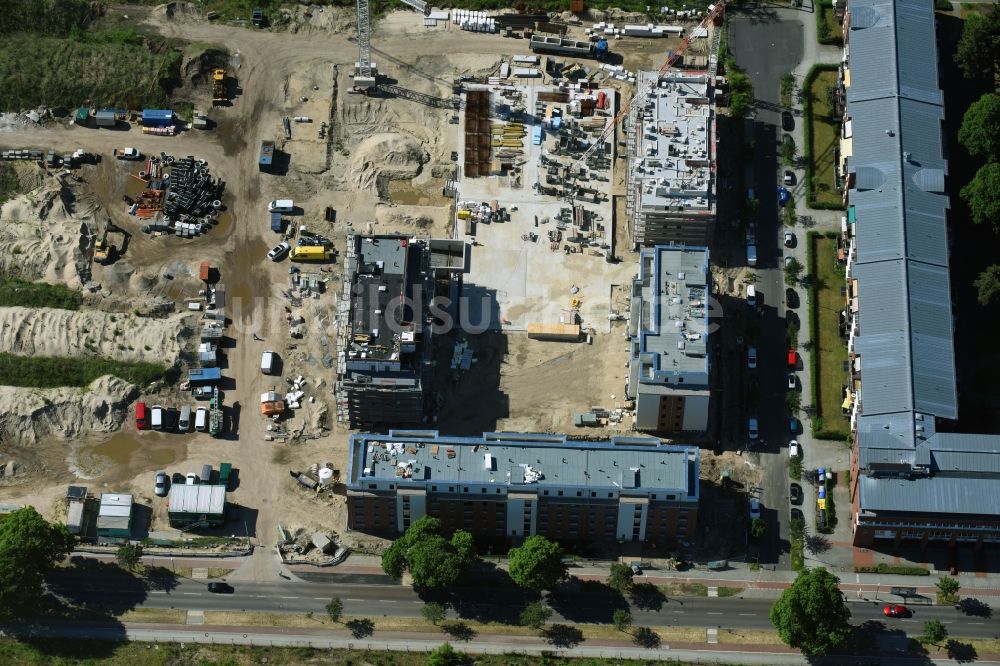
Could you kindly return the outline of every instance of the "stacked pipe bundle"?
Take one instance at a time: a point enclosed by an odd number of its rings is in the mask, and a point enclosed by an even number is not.
[[[209,174],[207,163],[189,156],[172,163],[168,181],[169,183],[165,211],[168,218],[176,222],[200,222],[210,223],[215,220],[215,215],[222,205],[220,197],[224,187],[223,181],[213,179]]]

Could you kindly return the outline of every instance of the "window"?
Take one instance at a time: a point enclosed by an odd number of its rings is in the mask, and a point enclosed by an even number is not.
[[[373,490],[377,489],[377,484],[369,484],[368,487],[369,489]]]
[[[610,492],[608,494],[608,498],[613,498],[614,496],[614,494]]]
[[[561,490],[558,491],[558,496],[562,497],[563,495],[563,491]]]
[[[449,486],[449,492],[454,492],[454,488],[453,486]]]
[[[469,489],[468,487],[464,487],[462,490],[463,493],[468,493]]]
[[[437,491],[437,486],[435,485],[431,487],[433,493]]]
[[[501,494],[501,489],[499,488],[496,489],[496,494]]]
[[[596,497],[596,491],[591,491],[591,497]]]
[[[389,490],[394,490],[395,488],[394,484],[390,484],[389,486]]]
[[[582,491],[578,491],[580,490],[576,491],[576,495],[577,497],[581,497],[582,495]]]
[[[546,496],[550,495],[548,490],[544,490],[543,493]]]
[[[671,494],[669,494],[665,496],[668,501],[672,501],[676,499],[676,495]]]

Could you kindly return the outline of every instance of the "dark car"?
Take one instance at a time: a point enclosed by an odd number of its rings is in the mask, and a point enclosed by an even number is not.
[[[793,116],[790,111],[785,110],[781,112],[781,124],[783,131],[790,132],[794,130],[795,124]]]
[[[792,505],[802,505],[804,498],[802,487],[797,483],[790,483],[790,501]]]
[[[214,593],[229,594],[234,592],[234,588],[230,585],[224,582],[209,582],[207,588],[208,586],[208,591]]]
[[[179,473],[173,473],[171,479],[172,483],[174,484],[185,485],[185,478],[183,474]]]
[[[792,508],[790,511],[790,517],[792,521],[799,521],[804,523],[804,514],[800,509],[796,508]]]
[[[797,292],[792,288],[786,288],[786,303],[789,308],[799,308],[799,297]]]
[[[793,325],[799,327],[801,322],[797,313],[791,310],[786,310],[786,322],[789,326]]]

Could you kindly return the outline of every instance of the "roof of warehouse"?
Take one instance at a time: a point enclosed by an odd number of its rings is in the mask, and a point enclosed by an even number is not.
[[[694,497],[697,493],[697,468],[692,478],[690,464],[697,466],[697,448],[663,445],[659,439],[621,437],[601,442],[568,440],[563,436],[532,434],[490,433],[480,437],[440,437],[433,432],[391,431],[389,435],[356,435],[352,437],[352,480],[360,485],[367,479],[404,479],[396,473],[400,467],[408,468],[412,475],[408,480],[414,482],[436,481],[479,484],[551,486],[567,486],[648,491],[654,489],[674,490]],[[542,474],[538,480],[526,480],[529,468]],[[491,456],[492,468],[487,467],[487,455]],[[396,443],[401,446],[394,449],[386,445]]]
[[[961,476],[938,476],[907,479],[897,478],[874,478],[863,475],[859,479],[860,505],[863,511],[905,512],[937,512],[949,514],[970,515],[995,514],[995,508],[983,499],[994,495],[997,485],[997,478],[973,478]]]
[[[171,486],[168,497],[168,513],[177,513],[206,514],[217,515],[224,512],[225,505],[226,485],[182,485],[178,484]]]

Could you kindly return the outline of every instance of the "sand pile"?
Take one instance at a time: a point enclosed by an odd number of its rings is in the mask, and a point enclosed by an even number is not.
[[[378,177],[403,180],[411,179],[420,174],[422,167],[430,158],[419,142],[407,135],[395,133],[383,133],[374,135],[359,143],[349,168],[355,188],[370,190],[375,188]]]
[[[39,356],[77,356],[91,354],[127,361],[146,361],[171,364],[177,361],[184,346],[188,344],[194,332],[188,315],[180,313],[164,318],[141,318],[131,314],[111,314],[98,311],[74,311],[42,308],[38,309],[14,307],[0,309],[0,351]]]
[[[89,434],[114,432],[121,427],[128,413],[128,406],[137,392],[136,387],[116,377],[104,376],[96,380],[83,392],[78,388],[34,389],[0,386],[0,403],[5,406],[0,412],[0,442],[34,444],[47,438],[70,439]]]
[[[14,198],[0,207],[0,272],[17,275],[27,279],[66,284],[71,288],[78,289],[90,279],[90,248],[94,214],[98,213],[98,205],[92,196],[79,199],[73,187],[65,185],[55,178],[45,179],[41,186],[26,194]]]

